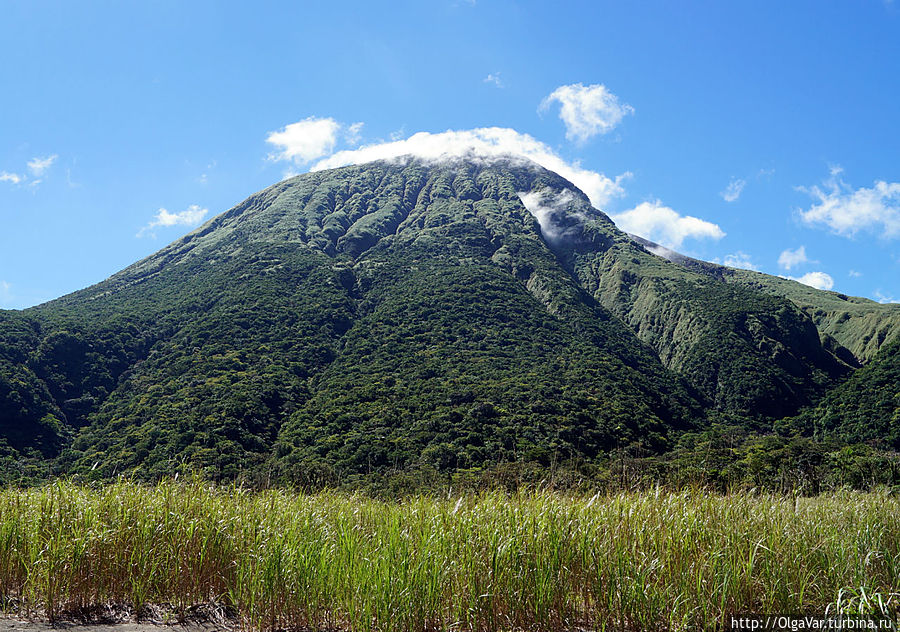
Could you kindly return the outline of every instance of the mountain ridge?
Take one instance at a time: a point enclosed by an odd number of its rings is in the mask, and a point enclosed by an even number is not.
[[[822,334],[830,337],[850,354],[841,353],[841,359],[849,363],[861,365],[877,354],[881,347],[900,336],[900,304],[882,304],[866,298],[850,296],[839,292],[814,288],[789,278],[765,274],[757,271],[734,268],[691,258],[635,235],[630,236],[652,253],[674,263],[724,282],[737,284],[762,292],[788,298],[810,315]]]

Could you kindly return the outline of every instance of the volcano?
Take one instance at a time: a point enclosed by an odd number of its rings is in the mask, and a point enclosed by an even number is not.
[[[702,428],[723,415],[764,425],[799,416],[849,436],[900,441],[900,404],[890,372],[897,368],[900,308],[806,287],[793,281],[693,260],[621,231],[568,180],[520,157],[439,159],[402,158],[299,175],[263,190],[168,246],[94,286],[24,311],[0,311],[0,454],[10,469],[28,460],[48,464],[51,472],[105,478],[124,472],[151,479],[190,469],[220,480],[265,470],[287,480],[308,481],[326,472],[359,475],[424,467],[447,472],[523,461],[543,466],[574,459],[590,462],[624,445],[662,454],[681,433]]]

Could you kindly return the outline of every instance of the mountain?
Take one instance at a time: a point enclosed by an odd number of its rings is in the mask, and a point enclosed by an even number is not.
[[[569,181],[518,157],[487,160],[470,157],[435,162],[409,158],[304,174],[261,191],[174,243],[95,286],[21,312],[0,312],[0,455],[11,475],[39,462],[58,472],[103,478],[125,471],[149,479],[181,470],[203,470],[210,478],[225,479],[251,473],[310,483],[423,467],[445,472],[493,467],[515,460],[545,466],[572,459],[593,462],[617,447],[634,446],[654,454],[666,451],[681,432],[703,428],[721,415],[759,425],[810,410],[896,333],[891,312],[846,296],[846,318],[815,293],[806,305],[763,274],[758,286],[731,273],[669,261],[619,229]]]

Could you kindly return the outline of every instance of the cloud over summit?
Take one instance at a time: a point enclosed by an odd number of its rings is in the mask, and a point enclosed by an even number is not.
[[[576,162],[568,162],[562,158],[547,145],[531,136],[509,128],[488,127],[469,130],[449,130],[441,133],[419,132],[405,139],[368,145],[357,149],[340,151],[315,163],[312,167],[312,171],[334,168],[351,164],[361,164],[378,160],[394,159],[409,155],[426,160],[438,160],[455,157],[470,156],[490,159],[510,156],[521,156],[533,161],[571,181],[588,196],[594,206],[602,208],[612,199],[624,195],[622,182],[632,175],[627,172],[612,178],[598,172],[583,168]]]
[[[624,182],[632,175],[626,172],[613,177],[582,167],[579,162],[566,160],[546,144],[527,134],[503,127],[485,127],[466,130],[449,130],[437,133],[419,132],[405,138],[370,144],[353,149],[346,149],[321,157],[309,167],[311,172],[382,160],[394,160],[409,156],[429,162],[461,157],[484,160],[505,159],[518,156],[536,163],[564,177],[585,193],[594,207],[603,210],[612,200],[625,196]],[[717,224],[692,216],[684,216],[657,200],[644,203],[611,217],[622,229],[672,248],[679,248],[686,239],[721,239],[726,234]],[[306,119],[317,124],[309,130],[329,129],[334,133],[324,135],[328,142],[317,142],[315,151],[300,154],[300,144],[274,158],[298,162],[293,156],[310,156],[334,145],[341,126],[331,119]],[[539,209],[535,216],[544,221],[541,225],[548,236],[553,232],[544,210],[555,205],[529,197],[526,204],[531,209]],[[299,142],[301,128],[289,126],[283,129],[288,136],[278,136],[279,143],[289,137]],[[336,126],[320,126],[318,121],[332,121]],[[270,134],[268,142],[275,141]]]

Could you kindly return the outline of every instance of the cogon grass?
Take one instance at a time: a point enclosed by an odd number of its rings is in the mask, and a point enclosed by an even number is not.
[[[150,488],[126,482],[93,489],[59,481],[42,488],[0,491],[0,599],[6,608],[55,618],[107,604],[128,604],[138,612],[145,604],[166,604],[181,614],[197,604],[215,603],[233,610],[250,626],[262,629],[306,628],[390,631],[534,629],[693,629],[721,627],[729,615],[740,613],[868,614],[897,611],[900,587],[900,500],[887,493],[842,493],[805,499],[747,494],[717,495],[699,491],[622,493],[585,497],[544,492],[486,493],[450,499],[419,497],[393,502],[340,493],[299,494],[282,491],[256,492],[169,481]]]

